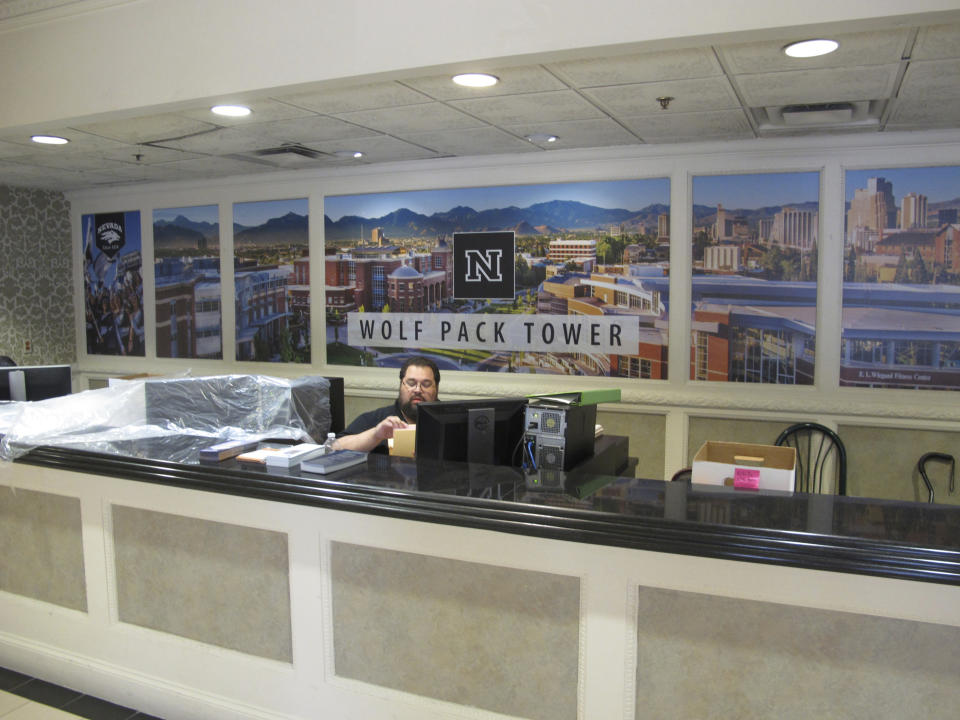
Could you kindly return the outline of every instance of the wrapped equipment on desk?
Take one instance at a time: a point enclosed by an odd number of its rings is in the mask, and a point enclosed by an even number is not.
[[[178,462],[195,462],[199,447],[236,439],[275,439],[293,442],[310,442],[323,437],[331,426],[330,381],[323,376],[307,376],[291,380],[259,375],[226,375],[222,376],[128,380],[109,387],[36,402],[15,402],[0,406],[0,458],[11,460],[38,446],[63,446],[111,454],[138,455],[138,448],[150,448],[151,455]]]

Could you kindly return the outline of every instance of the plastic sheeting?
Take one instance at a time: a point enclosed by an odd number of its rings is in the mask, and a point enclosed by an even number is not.
[[[129,380],[104,388],[36,402],[13,402],[0,405],[0,459],[12,460],[39,446],[69,447],[104,453],[182,462],[196,462],[198,449],[229,439],[286,440],[293,442],[322,442],[331,423],[329,381],[321,376],[307,376],[291,380],[258,375],[227,375],[219,376]]]

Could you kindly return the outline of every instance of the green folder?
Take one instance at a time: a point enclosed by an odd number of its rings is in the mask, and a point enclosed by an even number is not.
[[[574,406],[579,405],[591,405],[603,403],[613,403],[621,401],[621,392],[619,388],[612,389],[601,389],[554,393],[533,394],[526,396],[533,400],[549,403]]]

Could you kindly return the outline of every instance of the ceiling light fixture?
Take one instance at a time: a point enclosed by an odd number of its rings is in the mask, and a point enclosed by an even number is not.
[[[546,133],[534,133],[536,134],[527,135],[526,138],[530,142],[539,144],[542,143],[553,143],[558,140],[558,136]]]
[[[34,142],[42,144],[57,145],[62,145],[66,144],[70,141],[65,138],[57,136],[39,135],[35,135],[30,138]]]
[[[493,75],[485,73],[465,73],[453,76],[452,81],[457,84],[462,86],[476,88],[489,87],[499,83],[499,78]]]
[[[363,153],[359,151],[353,150],[341,150],[335,152],[334,155],[338,157],[345,158],[359,159],[363,157]]]
[[[252,111],[249,107],[238,105],[218,105],[211,107],[211,112],[218,115],[230,117],[244,117],[250,115]]]
[[[783,52],[790,57],[799,58],[806,58],[815,57],[828,54],[835,51],[840,45],[835,41],[827,39],[812,39],[801,41],[790,44],[783,48]]]

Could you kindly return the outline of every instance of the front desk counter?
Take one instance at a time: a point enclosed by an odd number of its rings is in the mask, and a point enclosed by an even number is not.
[[[329,718],[603,720],[642,718],[954,717],[960,700],[960,507],[857,498],[750,491],[639,479],[612,472],[525,473],[509,468],[431,463],[371,454],[367,463],[324,476],[229,461],[197,463],[193,438],[164,438],[132,445],[121,455],[51,447],[36,448],[13,463],[0,463],[0,537],[10,546],[0,561],[0,664],[166,718]]]

